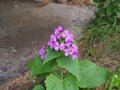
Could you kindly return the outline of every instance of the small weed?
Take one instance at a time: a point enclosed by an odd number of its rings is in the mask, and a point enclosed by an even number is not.
[[[120,32],[120,1],[118,0],[92,0],[96,3],[95,4],[98,8],[97,12],[95,14],[95,18],[92,23],[93,24],[90,24],[88,28],[85,32],[84,37],[83,37],[85,42],[84,44],[87,49],[88,53],[91,53],[91,50],[95,49],[93,44],[98,45],[102,43],[103,43],[103,46],[100,51],[102,50],[107,54],[111,53],[111,50],[114,54],[115,53],[119,50],[120,42],[120,34],[119,36]],[[93,52],[92,54],[94,54]]]

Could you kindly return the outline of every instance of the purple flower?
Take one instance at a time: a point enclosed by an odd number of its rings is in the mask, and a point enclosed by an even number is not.
[[[66,42],[73,42],[73,34],[71,34],[69,33],[65,39]]]
[[[72,59],[78,58],[78,53],[74,53],[72,56]]]
[[[74,44],[73,44],[68,47],[66,47],[66,49],[64,51],[65,56],[69,56],[69,54],[72,58],[73,59],[77,58],[78,56],[78,49],[76,45]]]
[[[69,56],[69,50],[67,49],[64,50],[64,55],[67,56]]]
[[[59,26],[58,28],[55,28],[55,32],[54,33],[57,39],[61,39],[62,35],[61,34],[64,30],[63,31],[63,27]]]
[[[55,35],[53,34],[50,36],[51,40],[56,41],[57,40]]]
[[[60,32],[64,31],[63,27],[62,26],[58,26],[58,28],[57,28]]]
[[[54,44],[52,43],[56,42],[51,39],[52,40],[48,41],[48,44],[52,50],[54,48]]]
[[[61,34],[57,34],[59,35],[56,35],[56,37],[58,40],[62,38]]]
[[[74,44],[72,44],[72,54],[71,52],[72,59],[78,58],[78,49],[76,45]]]
[[[67,47],[71,47],[71,46],[73,42],[66,42],[65,45]]]
[[[45,57],[45,47],[44,44],[40,50],[39,51],[40,56],[41,54],[41,59],[44,59]]]
[[[67,30],[65,30],[64,32],[63,30],[62,37],[65,38],[65,42],[73,42],[73,34],[72,34]]]
[[[64,30],[62,34],[62,37],[65,38],[69,35],[69,31],[68,30]]]
[[[54,47],[53,47],[57,52],[59,49],[59,43],[58,42],[54,42]]]
[[[58,28],[55,28],[55,32],[54,33],[55,35],[59,34],[59,33],[64,31],[63,27],[62,26],[58,26]]]
[[[55,28],[54,35],[53,33],[50,37],[50,41],[49,39],[48,44],[50,47],[50,48],[55,50],[56,51],[60,50],[63,51],[65,56],[69,56],[69,54],[72,58],[73,59],[77,58],[78,56],[78,50],[77,46],[73,43],[73,34],[68,31],[69,30],[64,30],[63,27],[59,26],[60,27]]]
[[[74,44],[72,44],[72,47],[77,50],[79,48]]]
[[[60,49],[62,52],[65,48],[65,45],[66,44],[62,43],[60,45]]]
[[[52,38],[49,42],[48,40],[48,45],[49,45],[51,49],[53,49],[57,51],[59,50],[59,43],[57,41],[53,41]]]

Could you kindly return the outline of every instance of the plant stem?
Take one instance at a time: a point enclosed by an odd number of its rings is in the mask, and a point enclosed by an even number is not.
[[[113,75],[109,85],[108,90],[112,90],[112,88],[114,80],[114,75]]]
[[[85,89],[88,90],[92,90],[89,88]]]
[[[62,68],[60,68],[61,72],[61,79],[63,79],[63,72]]]
[[[56,71],[52,72],[58,77],[61,78],[61,77]]]

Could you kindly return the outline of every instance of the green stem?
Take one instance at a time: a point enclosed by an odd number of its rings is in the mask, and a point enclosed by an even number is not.
[[[56,71],[52,72],[58,77],[61,78],[61,77]]]
[[[108,90],[112,90],[112,88],[114,80],[114,75],[113,75],[109,85]]]
[[[85,89],[88,90],[92,90],[89,88]]]
[[[115,27],[117,22],[117,18],[114,22],[113,27],[114,29]]]
[[[60,68],[61,72],[61,79],[63,79],[63,70],[64,69]]]
[[[105,85],[103,89],[103,90],[107,90],[108,84],[109,86],[109,80]]]

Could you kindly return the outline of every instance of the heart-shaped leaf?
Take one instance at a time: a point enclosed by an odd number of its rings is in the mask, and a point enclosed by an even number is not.
[[[97,66],[93,63],[88,61],[81,61],[79,64],[79,73],[80,71],[79,76],[80,80],[79,83],[79,87],[86,88],[92,88],[98,86],[99,86],[109,79],[110,78],[112,74],[106,69],[102,67]]]
[[[30,71],[30,76],[31,78],[40,74],[41,74],[52,71],[53,70],[56,68],[57,64],[55,60],[53,62],[49,62],[44,65],[43,66],[43,61],[45,60],[41,60],[40,55],[36,56],[35,60],[30,61],[27,65],[31,72]]]
[[[45,64],[50,61],[53,60],[58,57],[64,54],[63,53],[62,51],[57,51],[53,50],[48,47],[46,50],[46,55],[44,56],[46,56],[43,62],[43,64]]]
[[[74,76],[70,74],[68,75],[63,79],[61,79],[52,74],[50,75],[46,78],[46,79],[45,83],[47,88],[46,90],[78,90],[78,84],[77,80]]]
[[[77,59],[72,60],[70,56],[66,57],[67,56],[65,56],[57,58],[58,67],[59,65],[61,68],[65,68],[66,69],[75,76],[76,76],[77,79],[79,79],[79,63]]]

